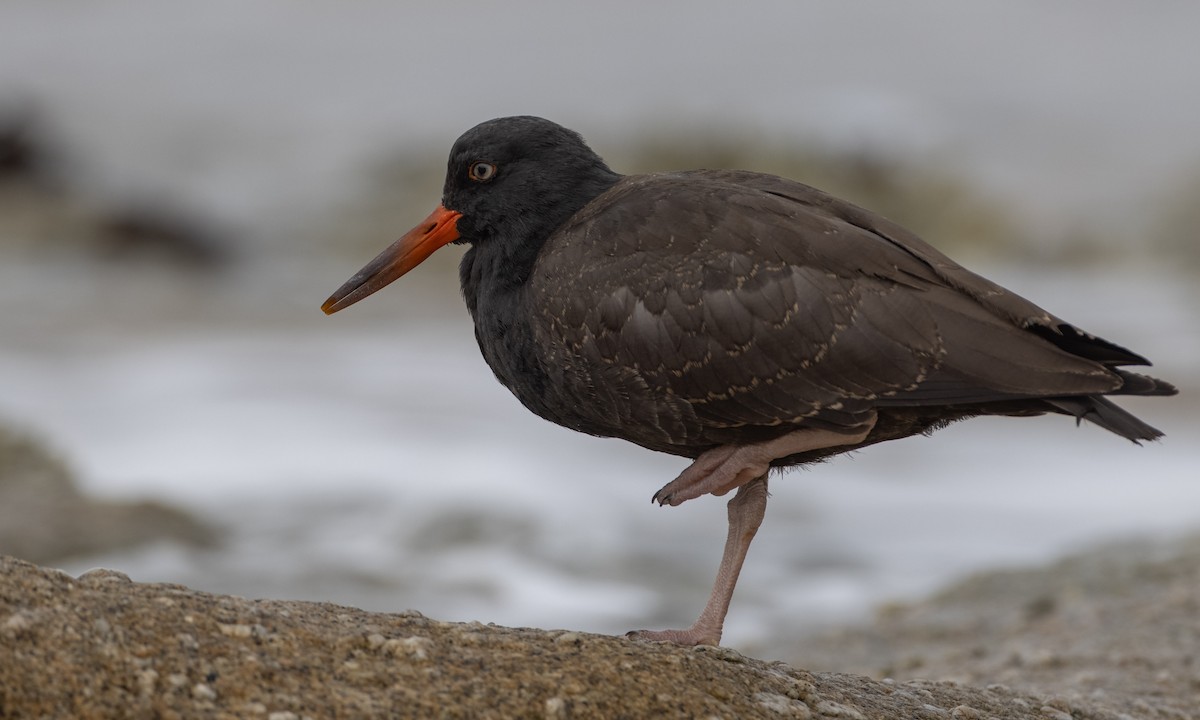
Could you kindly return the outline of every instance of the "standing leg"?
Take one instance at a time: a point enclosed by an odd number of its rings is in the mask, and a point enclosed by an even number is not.
[[[768,496],[766,473],[739,487],[735,496],[728,504],[728,534],[723,555],[710,597],[704,609],[694,624],[686,630],[634,631],[628,634],[632,638],[671,642],[688,646],[701,644],[718,645],[723,631],[723,625],[737,580],[749,547],[763,519]]]

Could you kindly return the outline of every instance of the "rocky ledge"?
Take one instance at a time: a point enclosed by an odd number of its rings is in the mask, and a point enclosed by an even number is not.
[[[1093,549],[1040,568],[986,572],[964,580],[921,602],[887,607],[869,626],[845,628],[806,640],[789,659],[801,665],[895,679],[934,678],[977,686],[998,683],[1039,696],[1056,696],[1075,710],[1069,717],[1081,717],[1082,708],[1102,708],[1129,720],[1200,720],[1200,535],[1166,542],[1128,541]]]
[[[485,718],[816,718],[861,719],[924,718],[1010,718],[1128,720],[1120,705],[1021,691],[1010,686],[948,682],[875,680],[861,675],[806,671],[748,658],[726,648],[682,648],[581,633],[438,622],[415,612],[381,614],[322,603],[254,600],[195,591],[179,585],[134,583],[118,572],[97,570],[78,577],[0,556],[0,718],[236,718],[283,720],[342,717]],[[1190,717],[1183,711],[1165,717]]]

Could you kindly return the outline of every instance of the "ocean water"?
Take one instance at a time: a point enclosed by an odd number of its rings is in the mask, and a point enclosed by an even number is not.
[[[366,186],[365,167],[396,150],[442,153],[463,129],[490,116],[536,112],[580,129],[603,151],[646,129],[723,130],[948,161],[1009,200],[1034,227],[1142,227],[1148,203],[1200,159],[1200,95],[1178,92],[1200,63],[1192,37],[1200,6],[1014,2],[974,4],[610,3],[569,10],[543,3],[340,4],[331,2],[208,3],[185,10],[145,0],[51,4],[18,0],[0,5],[0,101],[33,101],[77,158],[69,182],[94,204],[146,196],[180,201],[245,230],[238,266],[223,275],[179,276],[160,269],[4,255],[0,264],[0,416],[39,433],[66,457],[89,492],[106,497],[154,497],[183,505],[222,529],[219,547],[202,551],[167,544],[72,561],[69,571],[112,566],[136,578],[251,596],[328,600],[379,610],[416,608],[435,618],[610,632],[688,624],[704,603],[725,535],[724,500],[705,497],[676,508],[656,508],[649,497],[682,469],[684,461],[563,430],[531,416],[496,383],[478,353],[451,271],[429,267],[348,312],[326,319],[316,308],[362,261],[310,237],[335,208]],[[1079,547],[1122,536],[1177,534],[1200,526],[1200,447],[1195,402],[1200,335],[1195,284],[1167,258],[1151,256],[1128,267],[1065,270],[1012,264],[975,268],[1091,331],[1141,351],[1185,391],[1179,399],[1132,399],[1125,404],[1168,433],[1165,441],[1140,447],[1063,418],[977,420],[779,477],[728,618],[726,642],[742,649],[782,657],[811,630],[864,616],[878,603],[917,596],[967,572],[1044,561]]]

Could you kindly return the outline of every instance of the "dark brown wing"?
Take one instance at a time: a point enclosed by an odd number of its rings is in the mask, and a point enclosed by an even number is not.
[[[754,173],[701,171],[625,178],[549,239],[529,283],[531,306],[539,311],[533,326],[558,406],[573,408],[568,426],[595,434],[622,437],[651,448],[684,454],[728,440],[730,429],[785,429],[800,424],[853,425],[871,408],[962,404],[1111,392],[1123,380],[1103,364],[1145,362],[1115,345],[1097,341],[1094,360],[1061,346],[1086,336],[1029,302],[965,270],[912,235],[874,215],[801,184]]]
[[[1073,354],[1110,365],[1150,365],[1149,361],[1134,352],[1076,328],[1016,294],[964,268],[908,230],[878,215],[812,187],[772,175],[740,171],[721,171],[731,181],[788,199],[811,208],[816,212],[835,217],[886,240],[925,263],[945,284],[966,294],[997,315],[1037,334]]]

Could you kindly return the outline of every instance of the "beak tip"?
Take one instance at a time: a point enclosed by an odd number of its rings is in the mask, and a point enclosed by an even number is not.
[[[425,259],[437,249],[459,238],[456,223],[461,214],[439,205],[426,220],[387,248],[345,283],[322,304],[321,309],[328,316],[354,304],[402,276]]]

